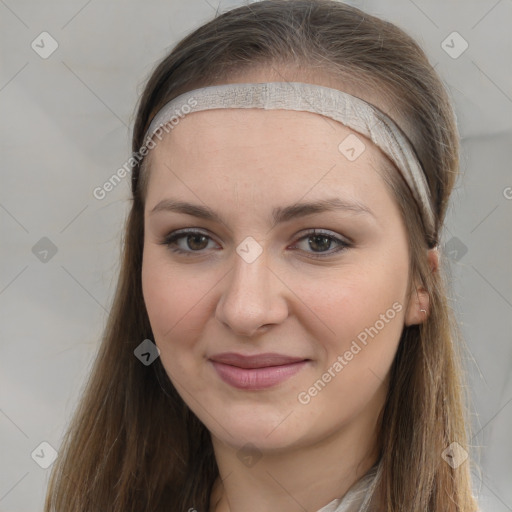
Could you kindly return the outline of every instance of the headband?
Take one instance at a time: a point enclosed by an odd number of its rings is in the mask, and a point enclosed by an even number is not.
[[[435,224],[434,215],[428,187],[422,167],[411,144],[406,136],[393,120],[373,105],[361,99],[336,89],[300,82],[272,82],[268,83],[242,83],[211,86],[193,90],[180,95],[164,105],[153,119],[144,137],[146,144],[156,134],[160,140],[163,128],[168,134],[168,125],[172,124],[171,130],[185,114],[207,110],[230,108],[250,108],[291,110],[315,113],[335,120],[368,138],[386,154],[395,165],[407,183],[418,205],[426,229],[429,235],[434,236]]]

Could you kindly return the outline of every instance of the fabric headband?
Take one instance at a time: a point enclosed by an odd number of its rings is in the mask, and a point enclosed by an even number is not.
[[[211,86],[193,90],[180,95],[163,106],[152,121],[144,137],[146,145],[155,134],[161,140],[162,130],[168,131],[168,125],[172,124],[173,118],[178,120],[188,113],[217,109],[232,108],[246,108],[277,109],[301,111],[319,114],[337,121],[368,138],[386,154],[399,170],[409,187],[419,207],[428,234],[433,237],[435,228],[434,214],[430,198],[430,194],[422,167],[411,144],[403,132],[390,117],[366,101],[336,89],[300,82],[271,82],[269,83],[242,83]],[[345,148],[351,150],[354,155],[354,148]]]

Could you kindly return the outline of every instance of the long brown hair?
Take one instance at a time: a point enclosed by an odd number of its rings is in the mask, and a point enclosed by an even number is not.
[[[380,458],[384,470],[378,493],[382,512],[474,512],[477,508],[472,492],[468,461],[453,469],[440,455],[454,441],[466,449],[469,433],[460,335],[446,296],[444,269],[432,273],[426,258],[426,249],[437,245],[459,164],[458,134],[451,103],[442,82],[415,41],[394,25],[334,0],[267,0],[224,12],[183,39],[158,65],[149,78],[138,106],[131,146],[135,154],[142,147],[144,134],[155,114],[167,102],[185,91],[229,80],[259,66],[295,65],[305,70],[317,69],[346,83],[358,83],[376,94],[384,91],[400,125],[413,144],[424,169],[435,209],[436,235],[427,239],[417,208],[406,185],[395,169],[389,168],[384,176],[399,205],[408,231],[410,254],[410,284],[423,284],[430,296],[429,319],[423,324],[404,328],[392,369],[387,399],[381,415],[379,432]],[[53,466],[44,512],[111,512],[208,511],[212,485],[218,473],[209,433],[176,392],[159,359],[147,367],[134,356],[134,349],[144,340],[153,338],[143,298],[141,282],[145,193],[150,157],[132,167],[133,200],[126,224],[121,269],[115,296],[99,351],[79,404],[62,443],[58,459]]]

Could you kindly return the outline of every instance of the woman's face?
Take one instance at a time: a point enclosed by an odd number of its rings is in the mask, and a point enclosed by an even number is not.
[[[250,442],[261,450],[312,445],[366,416],[376,417],[384,402],[388,374],[403,328],[417,313],[408,302],[408,253],[406,231],[397,205],[379,173],[385,158],[371,142],[342,125],[316,114],[295,111],[229,110],[202,111],[188,115],[152,151],[152,162],[145,207],[145,233],[142,278],[144,298],[163,367],[183,399],[216,438],[236,448]]]

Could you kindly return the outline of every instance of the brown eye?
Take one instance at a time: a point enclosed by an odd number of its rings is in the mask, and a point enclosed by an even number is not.
[[[331,245],[333,242],[333,238],[323,235],[316,235],[308,237],[309,241],[309,247],[315,252],[321,252],[330,249]]]
[[[350,243],[333,234],[319,230],[313,230],[313,231],[300,238],[294,247],[297,247],[312,256],[318,258],[331,256],[344,250],[352,246]],[[301,242],[308,240],[307,247],[299,247]],[[338,247],[332,249],[333,245]]]
[[[201,253],[208,248],[208,243],[213,241],[211,237],[202,232],[190,230],[184,230],[182,231],[174,232],[167,236],[161,243],[167,246],[171,251],[186,255],[194,255],[194,253]]]
[[[193,234],[191,235],[187,235],[186,238],[186,242],[189,248],[193,250],[201,250],[205,248],[206,248],[208,241],[208,237],[204,235],[200,234]]]

